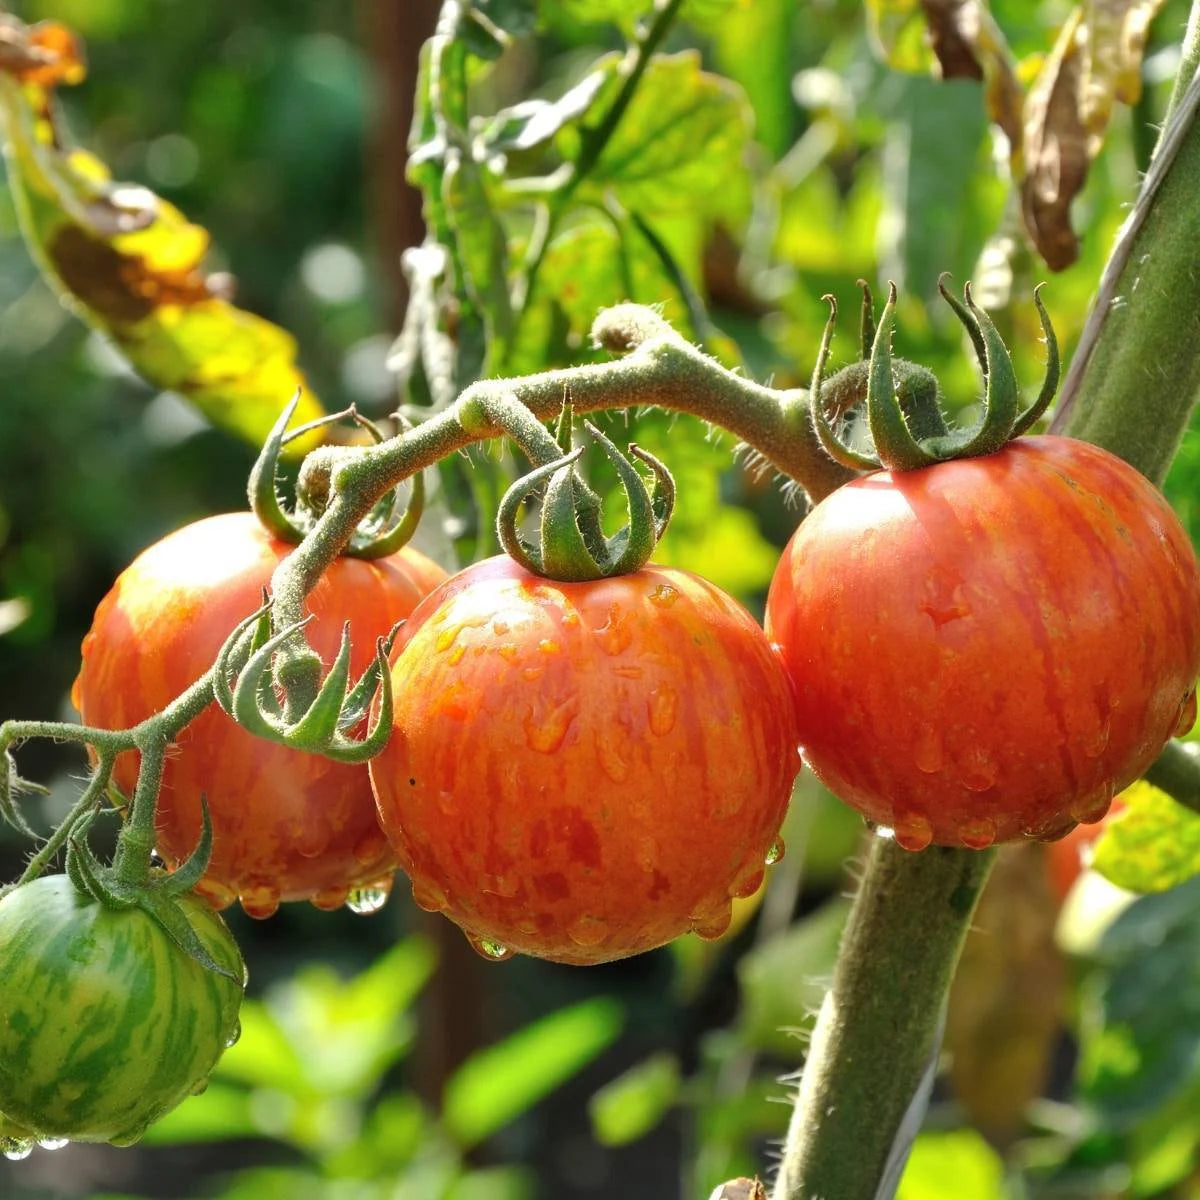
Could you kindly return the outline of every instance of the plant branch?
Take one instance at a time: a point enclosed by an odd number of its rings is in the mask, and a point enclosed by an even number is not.
[[[842,942],[832,984],[819,1014],[774,1189],[773,1200],[874,1200],[893,1156],[895,1136],[936,1050],[943,1005],[974,909],[994,861],[994,851],[969,851],[937,847],[918,853],[905,852],[890,837],[874,839],[861,885]]]
[[[1172,740],[1166,746],[1158,758],[1145,773],[1144,779],[1172,797],[1176,802],[1200,813],[1200,745]]]

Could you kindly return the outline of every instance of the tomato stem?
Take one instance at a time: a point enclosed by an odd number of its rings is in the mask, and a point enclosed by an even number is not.
[[[890,838],[876,837],[842,941],[832,985],[819,1013],[772,1200],[803,1200],[816,1195],[843,1200],[875,1200],[895,1151],[902,1165],[908,1147],[894,1147],[897,1131],[937,1048],[943,1004],[975,906],[995,859],[994,851],[972,851],[935,847],[919,853],[904,851]]]

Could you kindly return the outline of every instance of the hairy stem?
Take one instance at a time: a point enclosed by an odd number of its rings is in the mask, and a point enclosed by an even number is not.
[[[820,1010],[773,1193],[773,1200],[873,1200],[888,1168],[896,1133],[937,1048],[943,1004],[977,900],[993,864],[994,852],[933,848],[916,854],[903,850],[891,838],[875,838],[840,950],[833,983]]]

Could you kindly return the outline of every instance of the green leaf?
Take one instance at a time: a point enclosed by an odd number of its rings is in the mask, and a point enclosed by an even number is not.
[[[794,1061],[802,1056],[803,1042],[796,1036],[809,1031],[823,999],[836,957],[850,901],[838,897],[747,953],[737,966],[743,1004],[739,1024],[741,1036],[755,1047],[775,1051]]]
[[[732,228],[740,228],[749,216],[751,201],[751,177],[746,160],[752,132],[752,112],[741,88],[727,79],[702,71],[699,52],[686,51],[652,60],[628,108],[578,193],[601,203],[610,191],[627,207],[649,218],[658,214],[683,212],[696,216],[723,220]]]
[[[599,1142],[608,1146],[623,1145],[641,1138],[657,1125],[676,1102],[680,1091],[681,1077],[679,1063],[673,1054],[664,1052],[654,1055],[629,1070],[594,1094],[589,1103],[589,1111],[593,1132]]]
[[[965,1196],[975,1200],[1005,1200],[1002,1160],[975,1130],[964,1129],[950,1132],[925,1132],[915,1140],[897,1195],[897,1200],[962,1200]]]
[[[652,15],[655,7],[653,0],[543,0],[546,4],[576,22],[587,24],[607,22],[616,24],[631,33],[639,23]],[[698,25],[708,25],[720,19],[736,7],[747,7],[747,0],[684,0],[681,9],[682,18]]]
[[[1103,833],[1095,845],[1092,867],[1111,882],[1130,891],[1146,893],[1162,891],[1187,881],[1200,872],[1200,815],[1178,803],[1165,793],[1144,781],[1139,781],[1121,793],[1125,808],[1106,822]]]
[[[44,275],[81,318],[110,337],[138,372],[154,385],[183,395],[217,425],[254,443],[263,441],[288,398],[300,390],[299,423],[321,415],[322,409],[297,365],[295,339],[272,323],[234,306],[202,268],[209,243],[208,232],[188,221],[176,208],[143,187],[113,183],[105,165],[85,151],[66,148],[55,122],[52,95],[45,89],[0,77],[0,110],[5,128],[8,175],[22,232]],[[310,448],[317,439],[309,436],[288,447],[292,455]]]
[[[623,1010],[617,1002],[603,995],[553,1013],[519,1030],[504,1041],[473,1054],[446,1084],[443,1113],[446,1128],[462,1146],[474,1145],[496,1132],[562,1084],[615,1040],[623,1024]]]
[[[1141,897],[1128,906],[1107,928],[1096,949],[1098,963],[1081,988],[1079,1084],[1083,1099],[1095,1108],[1110,1127],[1122,1129],[1148,1116],[1195,1084],[1200,1065],[1200,878],[1168,891]]]
[[[870,30],[878,48],[888,65],[897,70],[911,72],[928,72],[935,61],[927,39],[927,26],[921,0],[867,0],[866,7]]]

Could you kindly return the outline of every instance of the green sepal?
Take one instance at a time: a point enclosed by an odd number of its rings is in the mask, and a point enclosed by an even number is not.
[[[270,635],[270,616],[272,601],[265,587],[263,593],[263,602],[259,609],[239,623],[222,645],[215,659],[212,674],[214,698],[220,707],[230,716],[234,716],[234,700],[230,679],[235,678],[243,671],[249,658],[263,645]]]
[[[1060,379],[1060,360],[1057,339],[1040,294],[1044,284],[1040,283],[1034,288],[1034,302],[1037,309],[1047,348],[1046,372],[1039,395],[1026,411],[1019,416],[1014,426],[1013,436],[1019,436],[1025,433],[1046,411],[1057,390]]]
[[[544,574],[541,565],[541,548],[528,543],[519,533],[518,526],[521,505],[545,482],[549,481],[560,470],[573,466],[583,456],[584,448],[578,447],[567,454],[535,468],[519,479],[506,491],[497,508],[496,526],[498,539],[505,552],[527,570],[536,574]]]
[[[855,451],[839,438],[826,411],[823,392],[825,385],[824,372],[837,319],[838,308],[835,296],[827,294],[823,297],[830,309],[817,354],[809,390],[809,412],[814,431],[825,452],[835,461],[851,470],[869,471],[878,470],[881,464],[878,458]],[[870,329],[875,329],[873,315],[870,319]],[[864,299],[869,302],[869,291]],[[867,326],[864,320],[864,335]]]
[[[186,954],[205,969],[229,979],[244,988],[244,980],[214,959],[205,947],[177,901],[176,895],[157,882],[152,882],[148,887],[138,892],[135,901],[137,907],[156,922],[167,934],[180,951]]]
[[[128,910],[137,904],[137,891],[120,883],[111,870],[106,869],[96,858],[86,840],[86,832],[91,820],[84,822],[72,837],[68,839],[65,858],[66,872],[72,883],[79,892],[114,910]]]
[[[346,696],[350,670],[350,624],[347,620],[343,625],[339,646],[332,665],[307,711],[288,731],[289,744],[318,752],[334,738],[339,729],[339,719]]]
[[[390,638],[377,638],[375,662],[368,670],[378,676],[378,689],[379,707],[374,723],[370,726],[365,737],[357,741],[340,736],[321,751],[324,755],[339,762],[352,764],[366,762],[381,752],[390,738],[394,704],[390,673],[388,666]]]
[[[201,881],[208,867],[211,858],[213,835],[211,816],[206,795],[202,792],[200,797],[201,819],[201,832],[196,845],[187,859],[172,872],[162,878],[162,882],[157,885],[170,895],[177,896],[190,891]]]
[[[255,735],[274,741],[279,741],[284,730],[282,722],[282,707],[275,693],[272,669],[274,654],[286,641],[304,629],[313,619],[311,614],[267,639],[258,650],[251,654],[238,678],[233,694],[232,715],[238,723]]]
[[[404,511],[399,518],[393,521],[399,492],[397,487],[390,489],[363,522],[342,551],[343,556],[375,561],[397,552],[411,540],[423,515],[426,498],[424,473],[418,470],[410,479],[410,495]],[[352,407],[351,414],[356,423],[368,430],[377,445],[387,439],[375,423],[364,417]],[[400,414],[395,414],[402,430],[407,431],[413,427],[412,423]]]
[[[11,752],[6,749],[0,762],[0,818],[26,836],[34,839],[38,836],[26,821],[16,801],[17,796],[23,794],[49,795],[49,789],[41,785],[21,778],[17,771],[16,764]]]
[[[287,428],[302,395],[298,388],[273,426],[251,470],[248,481],[248,496],[251,508],[261,525],[269,532],[284,541],[298,544],[304,536],[305,528],[286,511],[276,485],[276,475]]]
[[[350,690],[342,707],[340,726],[343,730],[351,728],[364,718],[369,711],[376,692],[384,676],[389,674],[388,665],[396,639],[406,621],[402,620],[394,625],[387,635],[377,640],[377,652],[371,663]]]

